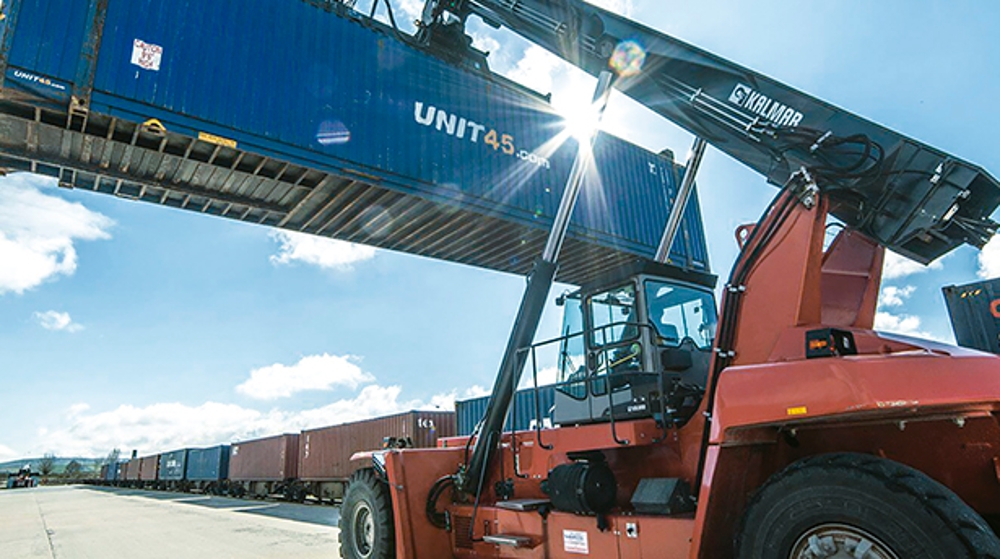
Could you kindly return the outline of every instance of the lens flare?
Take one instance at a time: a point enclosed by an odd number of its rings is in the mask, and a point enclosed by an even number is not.
[[[609,61],[609,65],[620,77],[629,77],[638,74],[641,70],[646,58],[646,52],[644,48],[634,40],[627,40],[619,43],[615,48]]]
[[[390,210],[379,205],[375,205],[365,209],[360,216],[361,228],[367,236],[373,239],[380,239],[390,235],[395,227],[395,218]]]
[[[589,143],[590,139],[596,132],[600,125],[600,117],[595,108],[588,105],[565,113],[565,123],[566,129],[572,137],[582,144]]]

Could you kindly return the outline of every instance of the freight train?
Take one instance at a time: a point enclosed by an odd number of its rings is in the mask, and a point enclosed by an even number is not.
[[[310,500],[332,504],[342,499],[345,484],[352,472],[351,457],[357,452],[374,450],[385,446],[421,448],[439,446],[439,439],[470,434],[484,415],[488,396],[455,401],[456,412],[413,411],[360,421],[202,448],[187,448],[126,460],[102,466],[96,483],[100,485],[258,498],[277,497],[299,502]],[[536,406],[544,427],[550,427],[555,386],[550,385],[518,391],[514,408],[505,429],[524,430],[535,428]]]
[[[308,499],[331,504],[342,499],[344,486],[351,474],[350,457],[357,452],[379,449],[388,444],[393,446],[434,447],[439,438],[456,436],[456,413],[448,411],[411,411],[398,414],[361,421],[202,448],[186,448],[122,461],[102,466],[97,484],[130,488],[177,491],[258,498],[275,497],[300,502]]]

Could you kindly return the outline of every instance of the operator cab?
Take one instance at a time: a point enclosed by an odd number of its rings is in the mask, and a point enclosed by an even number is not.
[[[558,361],[558,380],[555,399],[554,424],[565,425],[653,417],[668,426],[684,424],[696,410],[705,391],[717,321],[716,307],[713,292],[715,276],[683,271],[669,265],[643,261],[621,272],[605,276],[560,299],[565,309]]]

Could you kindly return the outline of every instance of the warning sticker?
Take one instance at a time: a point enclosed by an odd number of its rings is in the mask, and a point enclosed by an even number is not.
[[[162,57],[163,49],[161,46],[147,43],[136,38],[133,43],[133,49],[131,57],[131,63],[148,70],[159,71]]]
[[[566,553],[589,554],[588,534],[584,531],[567,530],[563,530],[564,549]]]

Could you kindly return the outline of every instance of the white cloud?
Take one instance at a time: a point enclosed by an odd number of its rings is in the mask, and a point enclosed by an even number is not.
[[[31,454],[53,452],[61,456],[79,456],[104,457],[112,448],[120,448],[125,456],[134,448],[142,455],[188,447],[215,445],[355,421],[413,410],[453,409],[454,392],[432,396],[428,401],[401,399],[402,386],[382,386],[373,384],[364,387],[355,397],[342,399],[322,407],[298,411],[271,410],[264,412],[236,405],[210,402],[195,406],[178,403],[158,403],[143,407],[124,405],[112,410],[88,414],[80,404],[72,406],[80,412],[63,418],[64,424],[52,429],[38,429],[38,442]],[[462,397],[471,397],[486,392],[480,386],[462,392]],[[18,454],[0,445],[0,458],[8,451],[12,457]]]
[[[89,410],[90,409],[90,405],[86,403],[78,403],[70,406],[67,413],[71,416],[77,416]]]
[[[979,267],[978,272],[979,278],[990,279],[1000,277],[1000,234],[992,238],[984,247],[978,255]]]
[[[539,369],[537,382],[539,387],[552,384],[557,383],[558,370],[556,367],[545,367]],[[534,388],[534,381],[530,368],[526,367],[524,374],[523,374],[519,385],[519,389],[530,388]]]
[[[473,45],[475,48],[494,56],[498,54],[501,48],[501,46],[498,40],[491,36],[479,33],[469,32],[469,34],[473,40]]]
[[[19,457],[21,455],[11,448],[7,446],[0,444],[0,460],[5,461],[14,459]]]
[[[289,417],[289,422],[296,425],[298,429],[313,428],[393,414],[414,409],[425,407],[425,403],[418,401],[400,401],[402,387],[397,385],[385,387],[377,385],[368,385],[363,388],[355,398],[339,400],[325,406],[296,413]]]
[[[0,257],[0,296],[6,292],[23,293],[58,275],[73,275],[77,266],[77,254],[73,242],[111,238],[108,232],[114,222],[106,216],[87,209],[82,205],[40,192],[39,187],[52,181],[18,174],[0,180]]]
[[[563,63],[558,57],[541,47],[533,44],[527,48],[523,56],[506,75],[506,77],[534,90],[545,93],[552,91],[556,72],[562,69]]]
[[[874,324],[874,329],[880,331],[889,332],[926,339],[935,339],[930,333],[921,330],[921,319],[917,316],[901,314],[897,315],[888,312],[880,311],[876,313]]]
[[[879,296],[878,305],[885,307],[899,307],[903,305],[905,299],[908,299],[917,288],[911,285],[902,287],[890,286],[883,287]]]
[[[405,29],[411,28],[414,21],[421,19],[424,6],[424,0],[396,0],[392,2],[393,10],[398,10],[395,14],[398,25]],[[400,18],[400,12],[403,17],[401,22]]]
[[[585,0],[591,4],[603,8],[611,12],[628,18],[634,11],[634,4],[633,0]]]
[[[472,399],[481,397],[489,394],[491,392],[486,388],[479,385],[475,385],[462,391],[456,389],[446,393],[443,393],[432,396],[428,403],[415,409],[425,409],[451,411],[455,410],[455,401]]]
[[[311,390],[331,390],[336,386],[345,386],[355,389],[361,384],[373,382],[375,377],[363,371],[355,362],[357,359],[351,356],[338,356],[325,354],[320,355],[306,356],[293,365],[286,365],[278,363],[252,370],[249,379],[236,387],[237,391],[252,398],[266,400],[287,397],[299,392]]]
[[[66,425],[39,432],[39,440],[33,453],[52,452],[64,456],[105,456],[112,448],[120,448],[125,456],[134,448],[141,454],[159,452],[187,446],[204,446],[281,432],[285,425],[285,417],[276,411],[265,413],[231,404],[208,402],[198,406],[190,406],[178,403],[158,403],[143,407],[123,405],[113,410],[89,414],[82,412],[66,420]]]
[[[906,302],[915,292],[917,288],[911,285],[901,287],[893,286],[884,286],[879,294],[878,307],[874,322],[874,330],[899,334],[920,338],[948,342],[922,329],[922,319],[918,316],[907,313],[904,307]],[[893,308],[894,312],[887,311],[886,308]]]
[[[270,257],[271,262],[276,265],[287,264],[297,261],[318,266],[322,268],[349,271],[353,268],[352,264],[374,258],[377,249],[371,247],[317,236],[285,231],[275,231],[269,235],[279,243],[279,253]]]
[[[900,278],[930,270],[939,270],[943,267],[940,259],[931,263],[926,266],[917,262],[887,250],[885,253],[885,257],[883,269],[883,279],[887,280]]]
[[[42,327],[48,330],[59,331],[64,331],[72,333],[83,330],[83,326],[78,323],[73,322],[69,314],[65,312],[59,312],[52,310],[44,312],[39,312],[33,313],[36,319]]]

